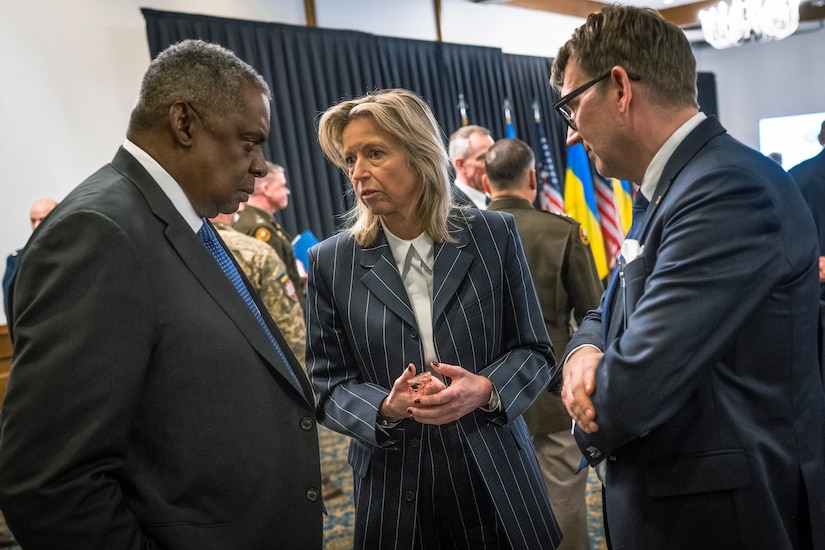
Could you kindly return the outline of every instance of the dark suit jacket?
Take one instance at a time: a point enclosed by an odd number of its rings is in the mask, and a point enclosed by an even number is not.
[[[819,154],[797,165],[789,170],[790,175],[794,178],[814,218],[819,242],[820,256],[825,256],[825,148]],[[825,283],[821,287],[821,299],[825,300]]]
[[[587,312],[598,307],[603,288],[598,275],[590,247],[583,236],[580,224],[571,217],[535,209],[529,201],[516,197],[500,197],[491,201],[487,209],[505,211],[514,216],[540,302],[545,325],[555,349],[564,350],[571,336],[571,314],[577,324],[581,322]],[[571,420],[561,399],[552,393],[546,391],[523,415],[532,434],[544,434],[565,430],[570,432]]]
[[[4,273],[2,282],[3,300],[4,315],[8,318],[8,296],[10,284],[17,267],[21,250],[18,250],[8,256],[6,262],[6,267]]]
[[[813,528],[817,548],[825,548],[825,400],[817,366],[817,245],[807,208],[791,180],[777,164],[732,139],[713,117],[693,129],[668,161],[652,199],[641,234],[642,254],[624,268],[625,287],[617,292],[612,314],[598,310],[588,315],[567,349],[589,342],[606,351],[597,373],[593,401],[600,430],[590,435],[575,431],[580,446],[593,465],[607,456],[605,492],[607,532],[614,548],[805,548],[799,533]]]
[[[499,392],[504,412],[487,413],[479,409],[458,421],[462,436],[484,480],[514,550],[550,549],[556,547],[561,536],[552,515],[537,460],[521,414],[546,387],[556,366],[513,218],[507,214],[457,208],[452,211],[458,221],[452,233],[455,243],[436,243],[433,276],[433,336],[438,360],[490,377]],[[418,450],[423,426],[409,418],[390,431],[387,441],[376,431],[377,409],[401,371],[412,361],[420,370],[424,358],[413,311],[384,233],[380,232],[374,245],[361,249],[349,234],[339,234],[309,249],[307,366],[318,398],[319,417],[326,426],[353,437],[349,457],[356,476],[357,544],[367,531],[369,549],[412,548],[419,470],[426,467]]]
[[[0,447],[0,505],[16,537],[25,549],[136,549],[141,548],[218,549],[322,548],[322,519],[318,446],[311,388],[291,354],[291,368],[304,382],[300,391],[294,385],[264,332],[219,266],[153,179],[131,155],[121,148],[113,160],[69,194],[41,226],[25,249],[12,288],[11,328],[16,352],[3,413],[3,432]]]

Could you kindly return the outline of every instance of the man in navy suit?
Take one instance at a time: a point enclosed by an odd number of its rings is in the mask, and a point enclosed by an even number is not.
[[[560,50],[553,64],[552,82],[563,97],[554,105],[568,123],[567,144],[582,143],[601,174],[640,183],[640,201],[650,201],[646,213],[632,228],[620,263],[598,309],[588,315],[566,349],[562,396],[576,424],[575,435],[587,460],[602,471],[606,533],[613,548],[652,549],[737,548],[825,548],[825,401],[817,361],[818,248],[813,221],[791,178],[774,162],[728,136],[717,120],[700,113],[697,104],[695,61],[684,33],[651,10],[615,5],[591,15]]]
[[[797,183],[813,215],[816,226],[820,249],[819,265],[821,289],[821,299],[825,301],[825,148],[817,155],[804,161],[790,169],[789,173]],[[825,122],[823,120],[818,138],[819,143],[825,147]]]
[[[823,381],[825,385],[825,148],[817,155],[804,161],[790,169],[789,173],[795,180],[813,216],[816,227],[819,245],[820,314],[819,335],[820,361],[823,377]],[[819,143],[825,147],[825,122],[823,120],[818,138]]]
[[[205,218],[235,211],[267,169],[262,149],[270,130],[270,89],[260,75],[226,48],[191,39],[169,47],[150,64],[129,123],[126,141],[112,160],[72,191],[40,226],[24,250],[11,291],[10,326],[16,353],[2,417],[0,452],[0,505],[16,538],[25,549],[320,549],[322,544],[322,507],[317,427],[310,385],[264,306],[242,274],[231,281],[226,271],[240,271],[216,237],[202,241],[200,235],[214,230]],[[244,284],[249,304],[241,294]]]
[[[37,200],[31,205],[29,214],[31,228],[33,232],[57,204],[56,200],[49,198],[42,198]],[[4,314],[8,318],[8,291],[20,257],[22,249],[14,252],[7,257],[6,268],[3,276],[2,285]]]

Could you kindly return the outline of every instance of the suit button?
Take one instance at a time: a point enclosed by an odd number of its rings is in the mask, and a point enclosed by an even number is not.
[[[409,501],[413,501],[415,499],[415,495],[414,491],[408,490],[405,494],[405,500],[409,502]]]
[[[410,335],[412,339],[417,340],[419,336],[416,330],[412,329],[410,329]]]
[[[318,489],[316,488],[311,488],[306,491],[306,497],[310,502],[314,502],[318,500],[320,493]]]
[[[301,420],[300,425],[303,430],[308,431],[312,429],[314,425],[314,422],[311,418],[307,417],[303,417]]]
[[[413,438],[410,442],[411,447],[416,448],[418,448],[420,445],[420,440],[417,438]]]

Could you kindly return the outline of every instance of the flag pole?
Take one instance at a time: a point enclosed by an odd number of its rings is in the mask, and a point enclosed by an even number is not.
[[[468,125],[467,109],[467,105],[465,101],[463,93],[458,93],[458,107],[461,119],[461,126],[463,127]]]

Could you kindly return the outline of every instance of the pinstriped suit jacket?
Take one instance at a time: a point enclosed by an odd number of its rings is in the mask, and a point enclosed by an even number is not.
[[[458,421],[463,441],[481,473],[514,549],[554,548],[562,537],[553,517],[522,412],[544,391],[556,369],[553,351],[546,332],[535,291],[512,216],[507,213],[454,209],[453,243],[436,243],[433,282],[433,336],[438,360],[490,377],[501,395],[503,412],[485,413],[479,409]],[[380,232],[373,246],[361,249],[348,234],[339,234],[313,247],[309,253],[307,328],[308,338],[307,363],[317,397],[319,418],[326,426],[353,437],[349,459],[356,475],[357,548],[410,548],[414,539],[416,496],[423,426],[408,418],[386,435],[376,429],[377,409],[404,368],[411,362],[420,370],[424,357],[415,318],[385,235]]]

